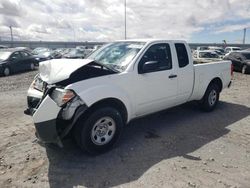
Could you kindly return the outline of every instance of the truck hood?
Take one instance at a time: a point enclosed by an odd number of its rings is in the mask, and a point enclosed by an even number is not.
[[[68,79],[73,72],[82,67],[94,61],[90,59],[53,59],[51,60],[45,61],[40,63],[39,66],[39,70],[41,79],[47,83],[50,84],[52,84]]]

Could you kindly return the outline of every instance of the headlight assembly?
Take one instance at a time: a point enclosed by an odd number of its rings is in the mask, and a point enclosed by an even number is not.
[[[52,92],[50,96],[51,96],[51,98],[55,101],[57,105],[61,107],[62,106],[68,102],[76,96],[74,92],[70,90],[61,89],[59,88],[55,88]]]

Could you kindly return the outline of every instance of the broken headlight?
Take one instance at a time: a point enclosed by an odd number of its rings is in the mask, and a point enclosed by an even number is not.
[[[56,103],[57,105],[61,107],[62,106],[68,102],[76,96],[76,94],[71,90],[62,89],[58,88],[55,88],[52,92],[50,96]]]

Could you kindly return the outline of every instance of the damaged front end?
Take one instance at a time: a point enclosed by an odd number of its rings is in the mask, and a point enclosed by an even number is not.
[[[85,59],[81,60],[69,60],[61,59],[59,60],[54,60],[42,62],[39,68],[40,73],[35,78],[29,89],[27,98],[28,102],[28,109],[23,113],[33,116],[34,123],[36,128],[36,135],[42,142],[49,143],[55,143],[62,147],[61,139],[65,137],[70,131],[77,120],[86,110],[88,107],[84,102],[73,90],[65,89],[68,85],[85,80],[98,77],[114,74],[118,73],[97,63],[92,60]]]
[[[36,130],[36,135],[42,142],[47,143],[53,143],[57,144],[61,147],[63,146],[61,140],[63,138],[69,133],[81,113],[82,114],[88,108],[81,99],[73,91],[60,88],[53,87],[49,88],[45,95],[41,100],[41,101],[33,112],[33,118]]]

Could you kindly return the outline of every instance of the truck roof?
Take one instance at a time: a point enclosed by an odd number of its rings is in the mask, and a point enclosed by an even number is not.
[[[173,42],[178,43],[176,42],[181,43],[186,43],[186,41],[182,40],[178,40],[164,39],[149,39],[145,38],[147,39],[134,39],[120,40],[117,41],[121,42],[144,42],[148,43],[155,42]]]

